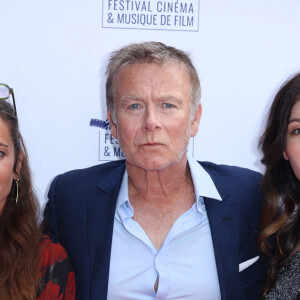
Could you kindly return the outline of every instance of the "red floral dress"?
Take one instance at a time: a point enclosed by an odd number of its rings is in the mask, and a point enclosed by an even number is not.
[[[37,300],[75,300],[75,279],[73,270],[71,265],[70,260],[64,248],[58,243],[56,243],[46,236],[42,236],[40,244],[40,251],[41,255],[40,262],[40,287],[37,293]]]

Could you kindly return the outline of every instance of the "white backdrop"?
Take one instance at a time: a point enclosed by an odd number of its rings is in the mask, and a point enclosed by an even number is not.
[[[160,41],[189,52],[198,71],[202,86],[203,113],[199,132],[194,141],[194,158],[241,166],[262,171],[257,144],[272,97],[286,78],[300,70],[300,41],[299,37],[300,19],[300,0],[251,0],[246,1],[230,0],[166,0],[162,1],[120,0],[0,0],[0,82],[8,84],[14,89],[21,129],[28,148],[35,187],[43,205],[49,185],[55,175],[71,169],[86,167],[103,162],[103,139],[109,132],[98,127],[90,126],[91,119],[106,120],[104,81],[105,66],[110,52],[130,43],[152,40]],[[174,11],[161,11],[163,5],[169,5]],[[134,24],[143,19],[150,24]],[[126,19],[130,15],[132,21],[126,24]],[[190,10],[183,10],[185,3]],[[122,3],[130,6],[122,9]]]

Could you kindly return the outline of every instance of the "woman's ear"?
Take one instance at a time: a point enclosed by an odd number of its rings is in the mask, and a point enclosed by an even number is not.
[[[22,151],[21,150],[18,156],[18,160],[15,166],[14,179],[15,180],[17,180],[21,171],[24,155],[24,152]]]
[[[285,160],[289,160],[288,156],[287,155],[285,149],[283,152],[283,156]]]

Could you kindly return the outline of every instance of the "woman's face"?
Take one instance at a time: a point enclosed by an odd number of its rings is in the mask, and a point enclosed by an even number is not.
[[[9,129],[5,122],[4,122],[0,116],[0,214],[4,206],[8,195],[11,189],[12,184],[15,174],[14,170],[15,156],[15,151],[13,142],[10,133]]]
[[[290,161],[291,166],[297,179],[300,180],[300,101],[296,102],[292,109],[288,125],[288,130],[287,134],[286,147],[283,154],[285,159]]]

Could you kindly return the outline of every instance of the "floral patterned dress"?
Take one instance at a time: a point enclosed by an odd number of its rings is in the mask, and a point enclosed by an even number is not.
[[[42,236],[40,243],[40,275],[39,273],[40,280],[40,284],[39,288],[37,292],[37,300],[75,300],[75,279],[73,270],[68,256],[65,249],[58,243],[56,243],[46,236]]]

